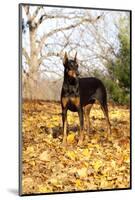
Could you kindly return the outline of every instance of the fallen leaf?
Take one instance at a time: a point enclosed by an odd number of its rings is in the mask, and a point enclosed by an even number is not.
[[[75,185],[75,186],[77,189],[81,189],[83,184],[81,180],[79,179],[77,179]]]
[[[87,175],[87,168],[83,167],[83,168],[77,170],[77,173],[80,178],[85,178]]]
[[[68,127],[69,133],[67,137],[68,144],[66,149],[61,146],[61,142],[63,137],[62,133],[61,112],[61,103],[41,101],[27,101],[23,100],[22,131],[23,142],[22,155],[23,170],[22,181],[23,194],[54,192],[80,191],[122,188],[129,188],[130,184],[130,111],[128,107],[108,104],[109,108],[109,116],[112,128],[112,135],[104,136],[107,132],[107,124],[100,107],[98,104],[94,104],[91,113],[91,119],[93,115],[94,122],[93,125],[94,132],[85,136],[82,147],[75,144],[75,137],[79,138],[79,132],[77,126],[79,123],[78,113],[68,112]],[[85,129],[83,134],[86,134]]]
[[[67,142],[70,144],[74,142],[75,136],[75,135],[72,131],[72,134],[70,131],[70,135],[69,133],[67,137]]]
[[[74,151],[67,151],[66,156],[72,160],[75,160],[76,159],[76,155]]]
[[[41,153],[39,157],[40,160],[43,161],[50,161],[51,158],[49,152],[47,151],[45,151]]]
[[[48,182],[51,182],[51,184],[56,185],[58,184],[58,179],[56,178],[52,178],[48,180],[50,181]]]
[[[90,155],[89,152],[90,151],[86,148],[87,149],[83,149],[82,154],[87,157]]]
[[[99,160],[97,160],[93,162],[93,167],[96,172],[98,171],[101,166],[103,166],[103,163]]]

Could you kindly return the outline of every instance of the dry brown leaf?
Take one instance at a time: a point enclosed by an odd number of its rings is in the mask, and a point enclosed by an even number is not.
[[[93,127],[95,131],[91,134],[87,134],[81,147],[75,145],[75,136],[79,137],[79,131],[75,129],[75,121],[79,126],[79,119],[77,113],[69,112],[68,117],[69,130],[73,128],[73,130],[69,131],[67,139],[68,147],[66,148],[61,147],[61,142],[63,137],[62,133],[61,115],[56,115],[61,112],[61,107],[59,103],[51,102],[30,101],[26,102],[24,100],[23,107],[22,127],[23,133],[23,172],[24,176],[22,182],[23,188],[23,192],[28,194],[32,193],[59,192],[81,190],[90,190],[119,188],[129,187],[130,181],[130,135],[129,110],[123,106],[111,106],[109,103],[109,115],[112,127],[112,135],[106,135],[106,131],[101,130],[107,127],[101,108],[96,103],[91,111],[91,117],[94,121]],[[57,134],[56,138],[52,137]]]
[[[87,171],[89,170],[85,167],[82,168],[77,170],[77,173],[80,178],[85,178],[87,175]]]
[[[66,154],[66,156],[72,160],[75,160],[76,158],[76,153],[73,151],[67,151]]]
[[[40,160],[43,161],[50,161],[51,157],[48,151],[45,151],[41,153],[39,157]]]

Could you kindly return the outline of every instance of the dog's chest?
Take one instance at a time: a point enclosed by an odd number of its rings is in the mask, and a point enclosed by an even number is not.
[[[63,84],[62,91],[62,96],[69,97],[76,97],[80,96],[79,87],[79,85],[75,86],[77,85],[68,85],[64,84],[66,85]]]
[[[72,110],[70,111],[76,112],[80,106],[80,97],[79,84],[78,82],[75,84],[70,84],[64,83],[62,87],[61,98],[63,107],[67,107],[67,109]]]
[[[67,107],[67,109],[72,110],[70,111],[76,112],[80,106],[80,97],[62,97],[62,99],[61,99],[63,107]]]

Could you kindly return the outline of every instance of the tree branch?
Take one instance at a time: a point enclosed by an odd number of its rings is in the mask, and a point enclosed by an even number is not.
[[[24,55],[28,65],[30,64],[30,58],[28,54],[28,53],[25,48],[22,48],[22,54]]]
[[[43,6],[38,6],[34,13],[33,12],[33,17],[32,15],[31,20],[34,20],[38,14],[42,7]]]
[[[82,19],[78,22],[79,23],[74,24],[61,28],[57,28],[53,30],[47,34],[45,33],[41,39],[40,43],[39,44],[39,50],[41,51],[46,39],[49,37],[50,37],[56,33],[60,31],[64,31],[75,28],[79,26],[84,23],[92,23],[96,22],[99,18],[93,19],[93,20],[89,18],[84,18]]]
[[[61,57],[60,54],[61,53],[49,52],[45,55],[42,55],[39,59],[38,61],[40,65],[42,64],[43,60],[48,59],[46,58],[54,56],[59,57],[57,56]]]
[[[29,21],[31,18],[30,11],[29,10],[29,6],[26,6],[25,4],[24,9],[26,14]]]

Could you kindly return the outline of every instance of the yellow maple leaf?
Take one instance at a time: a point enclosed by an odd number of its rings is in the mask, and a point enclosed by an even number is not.
[[[72,160],[75,160],[76,156],[75,152],[73,151],[67,151],[66,156]]]
[[[88,160],[87,162],[85,161],[84,160],[83,165],[84,167],[88,167],[89,165]]]
[[[33,153],[34,152],[34,148],[31,144],[31,146],[28,146],[26,151],[29,153]]]
[[[73,132],[71,133],[67,136],[67,142],[71,144],[72,143],[73,143],[75,138],[75,134]]]
[[[75,185],[78,189],[82,188],[82,181],[79,179],[77,179]]]
[[[38,191],[41,193],[51,192],[52,190],[50,186],[50,188],[46,185],[39,185],[38,187]]]
[[[85,167],[82,168],[77,170],[77,173],[80,178],[85,178],[87,175],[87,168]]]
[[[125,155],[124,160],[126,163],[130,163],[130,159],[129,155]]]
[[[89,155],[89,150],[88,149],[84,149],[82,152],[83,155],[88,157],[90,154]]]
[[[35,166],[36,164],[34,160],[33,160],[29,162],[32,166]]]
[[[103,165],[101,161],[98,160],[94,162],[93,165],[94,170],[97,172],[102,165]]]
[[[55,178],[51,178],[49,181],[52,183],[50,184],[57,185],[58,184],[58,180],[57,177],[53,177]]]

